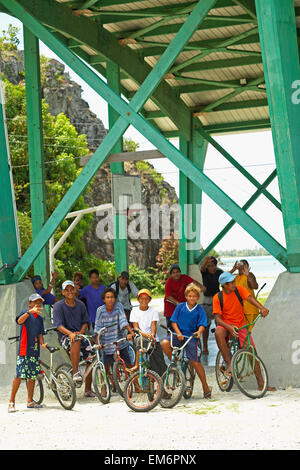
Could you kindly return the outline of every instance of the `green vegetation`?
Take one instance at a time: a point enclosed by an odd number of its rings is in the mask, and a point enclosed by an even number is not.
[[[42,100],[44,148],[47,212],[49,216],[82,170],[80,166],[80,158],[88,153],[85,135],[79,135],[66,116],[62,113],[55,117],[50,114],[48,105]],[[25,88],[22,84],[14,85],[4,79],[6,99],[6,113],[15,192],[20,228],[22,253],[26,250],[31,242],[30,183],[29,181],[26,100]],[[57,254],[58,259],[64,261],[75,255],[82,256],[86,255],[83,235],[90,226],[92,216],[87,215],[77,226]],[[65,219],[55,233],[56,241],[68,227],[70,222]],[[77,210],[87,207],[81,195],[72,209]]]
[[[18,37],[19,33],[19,28],[15,27],[11,24],[9,24],[7,31],[3,30],[2,31],[0,37],[0,51],[16,51],[18,46],[20,42]]]
[[[244,249],[238,250],[232,249],[234,250],[219,251],[219,256],[226,257],[240,258],[244,257],[253,256],[267,256],[270,254],[263,248],[258,248],[258,247],[255,249]]]

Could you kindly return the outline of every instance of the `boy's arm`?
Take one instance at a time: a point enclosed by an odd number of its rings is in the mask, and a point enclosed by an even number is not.
[[[269,314],[269,310],[266,308],[252,296],[250,295],[247,299],[248,302],[256,307],[260,310],[263,317],[265,317]]]
[[[236,330],[236,326],[234,325],[227,324],[227,323],[223,321],[222,316],[219,314],[214,314],[217,326],[221,326],[227,330],[228,330],[229,333],[236,337],[238,337],[238,334]]]
[[[200,338],[201,334],[205,331],[205,327],[201,325],[196,333],[195,337],[196,336],[198,338]]]
[[[48,343],[46,343],[44,342],[44,338],[42,334],[40,334],[39,337],[39,341],[41,346],[42,346],[45,350]]]
[[[177,339],[178,337],[179,341],[183,341],[184,339],[184,337],[181,332],[179,328],[177,323],[173,322],[171,322],[171,324],[174,330],[177,335]]]

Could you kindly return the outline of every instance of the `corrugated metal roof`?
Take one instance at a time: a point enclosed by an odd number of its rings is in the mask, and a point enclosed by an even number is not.
[[[251,89],[246,88],[254,80],[264,76],[256,22],[244,8],[235,4],[233,0],[218,0],[217,4],[193,36],[184,50],[177,58],[164,80],[179,93],[179,97],[191,110],[196,112],[203,125],[208,126],[233,123],[255,122],[269,119],[266,92],[262,83]],[[189,0],[149,0],[124,3],[124,0],[97,0],[93,1],[81,0],[56,0],[60,3],[64,3],[81,14],[91,17],[120,40],[129,37],[125,45],[137,53],[142,54],[146,63],[154,67],[162,53],[175,36],[178,29],[187,16],[180,16],[182,8],[190,7],[190,11],[197,2]],[[152,120],[163,131],[175,131],[176,127],[170,118],[161,116]],[[130,98],[139,86],[132,78],[123,77],[121,81],[124,92]],[[151,99],[145,103],[144,110],[148,112],[160,110]],[[300,28],[300,0],[294,0],[297,8],[297,24]],[[85,45],[80,47],[91,56],[98,53]],[[240,37],[238,42],[222,46],[223,41]],[[201,57],[200,53],[208,51],[208,46],[212,51],[207,55]],[[247,32],[249,37],[242,37]],[[222,103],[217,102],[224,98]],[[209,105],[209,110],[204,110]]]

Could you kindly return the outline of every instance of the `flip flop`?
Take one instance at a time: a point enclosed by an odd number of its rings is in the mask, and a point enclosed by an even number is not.
[[[16,412],[15,403],[13,402],[9,402],[8,407],[8,412],[11,413]]]
[[[34,409],[38,409],[42,408],[42,405],[40,405],[36,403],[33,401],[34,402],[27,403],[27,408],[32,409],[30,408]],[[32,405],[34,406],[31,406]]]
[[[212,388],[211,386],[209,392],[203,394],[203,398],[208,399],[210,399],[212,396]]]

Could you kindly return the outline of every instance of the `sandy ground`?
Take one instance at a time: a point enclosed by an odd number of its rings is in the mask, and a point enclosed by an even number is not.
[[[236,388],[229,393],[223,393],[218,390],[212,370],[208,375],[208,383],[213,386],[213,399],[204,401],[198,379],[192,399],[182,401],[173,409],[163,409],[159,406],[148,413],[134,413],[115,393],[109,404],[103,405],[96,399],[82,399],[82,390],[79,389],[77,403],[72,411],[64,411],[50,392],[46,396],[43,409],[37,410],[30,410],[26,408],[24,384],[20,393],[16,414],[7,414],[7,395],[2,393],[0,399],[0,449],[100,449],[104,450],[127,449],[179,449],[183,450],[202,449],[300,449],[300,429],[299,425],[300,403],[300,389],[290,389],[269,393],[263,399],[251,400],[242,395]]]
[[[204,401],[199,379],[196,380],[193,396],[190,400],[182,400],[174,409],[164,409],[159,406],[148,413],[136,413],[130,410],[122,399],[114,393],[109,404],[103,405],[96,399],[83,399],[83,389],[77,389],[77,401],[72,411],[64,411],[50,390],[46,394],[43,408],[39,410],[30,410],[26,408],[26,389],[23,383],[17,396],[17,413],[8,414],[7,409],[9,390],[0,389],[0,449],[82,449],[111,450],[122,449],[126,450],[161,449],[165,450],[238,449],[300,449],[300,428],[299,424],[300,406],[300,389],[288,389],[267,393],[263,399],[251,400],[234,387],[230,393],[222,393],[218,388],[215,378],[213,367],[217,350],[213,334],[209,342],[210,355],[203,360],[206,370],[208,383],[213,387],[213,399]],[[161,300],[153,301],[153,306],[160,309]],[[164,330],[159,330],[160,337],[164,336]]]

